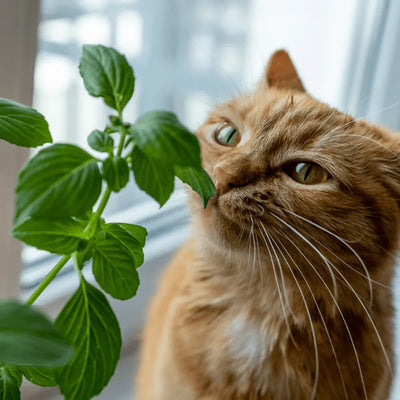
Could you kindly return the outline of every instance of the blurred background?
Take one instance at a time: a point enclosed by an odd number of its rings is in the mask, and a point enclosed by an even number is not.
[[[127,107],[124,119],[131,121],[150,109],[173,110],[187,126],[195,130],[213,105],[254,87],[271,53],[280,47],[288,50],[308,91],[314,96],[340,109],[399,130],[400,122],[400,2],[395,0],[282,0],[278,2],[273,0],[68,0],[0,0],[0,95],[32,105],[47,117],[55,141],[76,143],[86,147],[86,136],[94,128],[104,128],[109,111],[101,101],[87,95],[78,72],[82,44],[101,44],[113,46],[126,55],[135,70],[136,86],[134,97]],[[148,302],[161,272],[170,257],[188,236],[188,216],[183,188],[179,186],[168,204],[159,211],[157,204],[133,184],[112,198],[106,216],[109,220],[139,223],[148,228],[149,236],[145,251],[145,264],[140,270],[142,284],[137,297],[127,302],[110,301],[122,325],[124,345],[122,359],[109,386],[98,398],[126,400],[131,398],[138,340]],[[0,249],[2,256],[0,263],[0,298],[27,297],[55,263],[54,257],[31,248],[23,248],[8,236],[13,212],[13,192],[18,170],[28,153],[0,142],[0,183],[3,207],[0,213]],[[55,315],[77,284],[71,268],[66,267],[56,280],[39,299],[38,304],[51,315]],[[61,398],[54,389],[41,389],[25,384],[22,396],[24,400],[55,400]],[[399,385],[396,380],[392,399],[400,398]]]

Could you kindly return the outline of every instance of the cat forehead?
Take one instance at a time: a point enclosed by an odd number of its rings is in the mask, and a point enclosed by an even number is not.
[[[303,147],[317,139],[322,135],[333,131],[338,127],[345,125],[351,118],[303,93],[289,93],[273,90],[259,91],[252,94],[240,96],[227,103],[217,106],[199,131],[200,136],[208,136],[223,122],[229,122],[238,129],[242,137],[242,145],[250,139],[262,140],[271,149],[277,145],[281,146],[283,142],[287,144]]]
[[[362,120],[358,120],[316,100],[304,93],[268,89],[241,96],[227,103],[217,106],[197,132],[202,149],[202,156],[206,166],[211,167],[217,163],[237,161],[240,165],[247,165],[244,161],[271,169],[276,168],[290,161],[303,160],[314,162],[320,165],[341,181],[348,184],[358,171],[371,171],[379,164],[392,163],[393,154],[398,152],[400,141],[384,129]],[[228,122],[238,129],[241,139],[238,145],[234,147],[221,146],[215,139],[215,134],[223,122]]]

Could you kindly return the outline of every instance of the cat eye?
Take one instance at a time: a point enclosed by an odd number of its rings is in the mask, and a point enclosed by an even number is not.
[[[228,146],[232,147],[236,146],[239,142],[240,140],[240,136],[238,130],[227,122],[225,122],[219,126],[214,133],[214,137],[216,141],[220,144],[224,146]]]
[[[327,181],[331,177],[329,173],[323,168],[316,163],[308,162],[295,162],[297,163],[292,163],[284,167],[284,172],[296,181],[303,184],[312,185],[323,183]]]

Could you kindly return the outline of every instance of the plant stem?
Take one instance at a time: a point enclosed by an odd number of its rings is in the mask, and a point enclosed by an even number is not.
[[[64,255],[54,267],[27,300],[26,303],[32,305],[40,295],[54,279],[71,257],[71,255]],[[89,223],[85,229],[85,233],[91,238],[95,232],[99,220],[107,204],[112,191],[108,185],[103,194],[96,212],[92,216]],[[121,136],[117,152],[117,156],[121,156],[123,149],[127,132],[126,126],[121,125]],[[76,253],[73,254],[75,268],[82,280],[82,274],[78,267],[76,259]],[[122,114],[120,111],[119,117],[122,122]]]
[[[119,113],[119,117],[122,123],[121,128],[121,135],[119,144],[117,152],[117,156],[121,156],[127,133],[127,129],[126,128],[123,124],[122,115],[123,114]]]
[[[108,185],[103,195],[98,208],[95,213],[92,217],[85,231],[91,238],[92,235],[92,230],[96,227],[99,220],[106,206],[112,191]],[[121,125],[121,135],[119,144],[116,156],[121,156],[123,149],[127,132],[125,126]],[[123,114],[119,113],[119,117],[122,122],[122,115]]]
[[[92,237],[94,232],[92,232],[97,226],[99,220],[106,206],[111,194],[112,190],[107,186],[107,187],[103,194],[102,198],[98,207],[95,213],[93,214],[89,223],[85,229],[85,235],[86,233],[90,239]]]
[[[46,288],[53,280],[56,276],[69,260],[71,257],[71,255],[64,255],[48,274],[45,278],[30,296],[27,300],[26,303],[32,305],[35,301]]]
[[[82,272],[79,267],[77,257],[77,252],[76,252],[72,254],[72,257],[75,270],[76,271],[78,275],[80,280],[82,280],[83,277]]]

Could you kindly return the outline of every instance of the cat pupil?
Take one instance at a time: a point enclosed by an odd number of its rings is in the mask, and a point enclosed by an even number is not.
[[[299,163],[296,167],[296,171],[301,179],[301,180],[306,181],[310,174],[313,167],[311,164],[301,163]]]
[[[214,138],[219,144],[232,147],[236,146],[240,139],[237,129],[231,126],[226,123],[225,123],[217,129],[214,134]]]
[[[230,144],[233,137],[236,133],[236,129],[233,129],[229,135],[228,139],[227,140],[228,144],[229,142]]]

